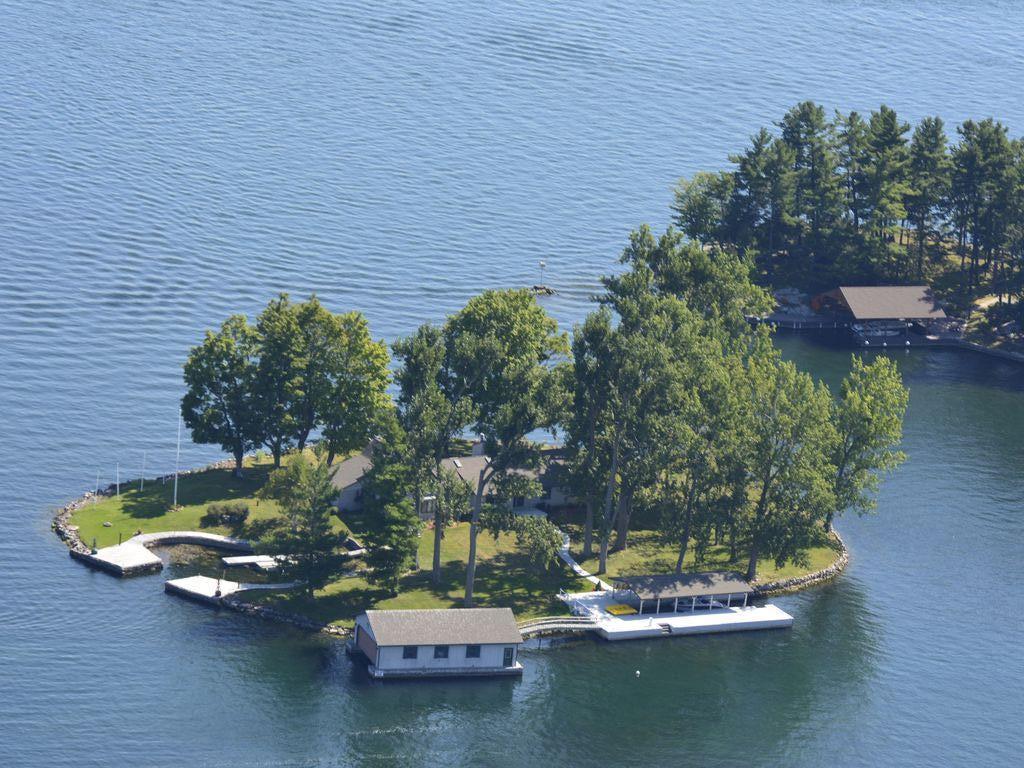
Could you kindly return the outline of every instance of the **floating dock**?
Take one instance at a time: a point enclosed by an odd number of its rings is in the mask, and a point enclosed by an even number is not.
[[[206,532],[176,531],[139,534],[120,544],[99,549],[95,552],[72,549],[68,551],[71,557],[92,567],[120,577],[160,571],[164,565],[161,558],[149,550],[148,547],[187,544],[251,553],[253,547],[248,541]]]
[[[296,583],[268,584],[248,584],[198,575],[166,581],[164,589],[166,593],[213,605],[219,605],[221,600],[243,591],[266,590],[280,590],[293,588]]]

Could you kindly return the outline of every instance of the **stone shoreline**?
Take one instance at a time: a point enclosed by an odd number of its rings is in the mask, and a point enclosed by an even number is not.
[[[779,580],[754,587],[756,596],[768,596],[792,593],[814,585],[822,584],[832,580],[846,568],[849,562],[849,551],[838,532],[832,531],[839,546],[839,553],[835,561],[827,567],[811,574]]]

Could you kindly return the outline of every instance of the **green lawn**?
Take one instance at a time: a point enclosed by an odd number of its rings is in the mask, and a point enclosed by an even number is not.
[[[248,458],[242,479],[234,477],[229,469],[214,469],[178,477],[178,508],[172,510],[173,480],[169,479],[164,483],[154,480],[147,480],[143,491],[139,491],[138,480],[123,482],[121,496],[101,497],[94,503],[89,503],[73,514],[72,523],[78,525],[81,538],[88,546],[95,540],[98,547],[118,544],[119,536],[125,541],[140,530],[147,533],[174,530],[199,530],[245,538],[258,542],[267,531],[269,522],[281,515],[276,502],[256,499],[255,494],[264,483],[273,466],[270,459],[257,460]],[[244,525],[232,528],[221,526],[201,528],[200,521],[211,503],[244,502],[249,506],[249,517]],[[339,532],[346,529],[337,521]],[[106,528],[104,522],[112,523]]]
[[[430,580],[434,531],[425,528],[419,546],[420,570],[403,577],[398,597],[390,597],[358,575],[340,579],[315,594],[312,601],[297,593],[258,596],[258,602],[312,617],[323,622],[351,626],[356,616],[368,608],[451,608],[461,606],[464,589],[469,533],[468,523],[461,523],[447,528],[442,546],[442,583],[436,587]],[[586,591],[591,585],[579,579],[560,561],[547,572],[537,572],[517,548],[514,535],[503,535],[497,541],[489,533],[481,532],[478,537],[475,595],[478,607],[511,607],[519,619],[541,616],[567,614],[567,607],[555,597],[559,590]]]
[[[665,573],[673,573],[679,552],[674,545],[663,543],[655,531],[637,530],[629,533],[629,545],[627,549],[608,554],[607,577]],[[778,569],[770,559],[759,562],[757,582],[764,583],[802,575],[820,570],[832,564],[838,556],[837,551],[826,542],[807,551],[807,566],[802,566],[789,563]],[[691,545],[684,562],[684,570],[733,570],[746,571],[746,558],[742,553],[738,560],[730,562],[728,546],[711,547],[705,562],[699,565],[694,562],[694,551]],[[569,526],[573,554],[583,567],[591,572],[596,572],[598,567],[598,556],[582,559],[582,530],[575,526]]]
[[[229,469],[214,469],[179,477],[178,508],[171,509],[173,482],[147,481],[144,491],[138,491],[138,481],[124,483],[120,497],[105,497],[78,510],[72,517],[84,542],[101,547],[116,544],[140,531],[203,530],[260,541],[281,513],[276,503],[254,498],[273,467],[269,459],[247,459],[244,479],[235,478]],[[418,547],[421,569],[403,577],[398,597],[391,597],[365,580],[361,562],[355,561],[356,573],[336,580],[310,599],[296,592],[256,593],[249,599],[330,623],[351,626],[356,616],[368,608],[453,608],[462,604],[468,547],[469,524],[461,523],[447,528],[442,546],[443,582],[435,586],[430,581],[434,532],[425,527]],[[546,572],[537,572],[518,548],[513,534],[496,539],[484,531],[478,536],[478,563],[475,592],[477,605],[511,607],[519,619],[567,613],[566,606],[555,597],[560,589],[588,592],[590,584],[576,577],[560,560]],[[639,530],[631,532],[629,549],[609,555],[607,576],[672,572],[676,556],[673,546],[661,543],[653,531]],[[763,561],[758,572],[760,582],[795,576],[824,568],[835,560],[836,551],[826,544],[809,550],[807,567],[791,565],[778,570],[772,562]],[[201,528],[200,521],[211,503],[246,502],[250,510],[249,519],[241,526]],[[699,570],[745,569],[745,561],[729,562],[727,548],[714,548]],[[357,537],[363,529],[363,521],[353,514],[334,521],[339,533],[351,529]],[[582,535],[578,525],[567,525],[578,558]],[[597,557],[579,561],[587,570],[596,571]],[[687,569],[694,569],[692,548],[685,565]],[[242,580],[259,581],[254,574]]]

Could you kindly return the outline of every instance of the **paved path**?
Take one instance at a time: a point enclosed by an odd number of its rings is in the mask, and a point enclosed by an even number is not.
[[[598,577],[591,574],[580,566],[570,553],[570,539],[567,534],[563,533],[563,543],[562,547],[559,551],[559,556],[573,571],[578,576],[597,586],[602,590],[610,591],[614,588],[609,584]]]

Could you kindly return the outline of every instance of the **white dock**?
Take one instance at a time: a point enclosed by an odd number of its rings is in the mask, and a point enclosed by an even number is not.
[[[95,554],[73,550],[69,551],[72,557],[93,567],[118,576],[129,576],[142,573],[160,571],[163,566],[162,559],[141,544],[136,542],[132,539],[121,544],[99,549]]]
[[[266,555],[245,555],[243,556],[226,556],[221,558],[222,564],[226,567],[247,567],[264,572],[273,570],[279,567],[280,558]]]
[[[176,531],[139,534],[118,545],[101,548],[95,553],[69,550],[72,557],[93,567],[121,577],[162,570],[163,565],[161,558],[149,550],[148,547],[181,544],[189,544],[235,551],[252,552],[252,546],[248,541],[206,532]]]
[[[165,582],[165,592],[190,599],[214,605],[219,604],[222,599],[243,591],[266,590],[280,590],[293,588],[296,583],[266,584],[248,584],[198,575]]]
[[[568,593],[562,596],[575,615],[589,618],[593,623],[592,629],[605,639],[613,641],[660,637],[784,628],[792,626],[794,617],[774,605],[755,606],[751,605],[714,608],[698,608],[692,611],[668,612],[652,614],[611,615],[606,608],[615,601],[612,595],[605,592]]]

